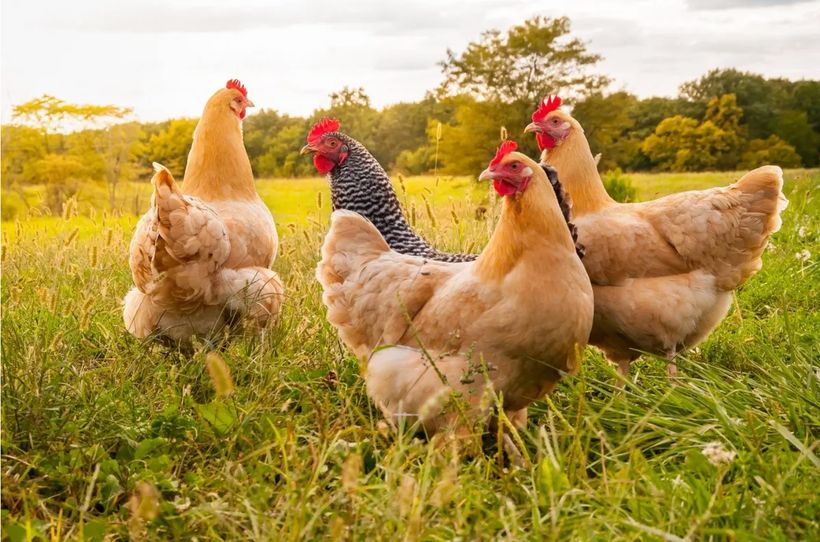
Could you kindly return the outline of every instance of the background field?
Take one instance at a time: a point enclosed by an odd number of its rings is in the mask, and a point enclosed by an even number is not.
[[[818,433],[820,429],[820,274],[817,256],[820,252],[820,171],[790,170],[785,188],[791,203],[759,273],[738,291],[736,307],[707,342],[680,360],[681,384],[669,385],[662,361],[645,358],[634,365],[632,380],[621,393],[614,389],[615,375],[595,350],[589,349],[580,375],[565,380],[550,398],[534,405],[523,439],[525,467],[511,466],[492,450],[472,457],[445,442],[428,443],[388,430],[365,395],[358,362],[349,356],[326,321],[313,271],[330,211],[325,180],[260,180],[259,189],[277,219],[282,245],[275,268],[285,280],[288,296],[281,324],[262,337],[244,333],[225,343],[222,357],[232,371],[235,393],[218,398],[203,362],[211,346],[200,343],[192,357],[129,338],[122,326],[119,303],[130,283],[126,249],[136,217],[131,211],[113,216],[98,210],[107,205],[105,187],[86,186],[60,216],[35,216],[3,223],[2,340],[3,374],[2,489],[3,539],[203,539],[297,540],[324,537],[355,539],[720,540],[807,540],[820,538]],[[415,226],[444,249],[480,250],[492,229],[498,207],[487,186],[467,177],[411,177],[396,185]],[[730,173],[631,175],[641,198],[730,182],[738,176]],[[143,209],[148,202],[148,185],[133,183],[122,190],[123,209]],[[714,466],[702,451],[710,442],[737,456]],[[25,195],[36,208],[39,188],[25,187]]]

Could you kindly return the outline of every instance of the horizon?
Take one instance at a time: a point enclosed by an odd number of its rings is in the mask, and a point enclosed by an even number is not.
[[[110,104],[134,109],[134,119],[144,123],[200,115],[204,102],[229,78],[239,78],[247,86],[256,111],[269,108],[283,114],[305,117],[329,104],[329,94],[344,87],[363,87],[377,110],[394,103],[419,101],[442,81],[439,63],[450,49],[458,53],[490,28],[503,31],[533,15],[568,16],[572,24],[571,35],[585,41],[588,51],[604,57],[591,71],[612,77],[608,92],[625,90],[641,98],[677,95],[680,84],[699,78],[713,68],[730,68],[793,80],[820,79],[816,30],[820,25],[820,0],[664,0],[660,2],[636,1],[624,6],[596,6],[594,1],[582,0],[569,6],[549,1],[540,6],[513,0],[500,7],[485,0],[469,3],[459,0],[402,4],[399,12],[371,0],[344,6],[343,11],[325,0],[301,7],[280,3],[272,6],[249,0],[233,6],[202,5],[196,0],[177,0],[170,8],[153,3],[111,9],[99,0],[87,0],[70,6],[51,1],[5,4],[2,9],[2,123],[11,122],[11,107],[47,93],[72,103]]]

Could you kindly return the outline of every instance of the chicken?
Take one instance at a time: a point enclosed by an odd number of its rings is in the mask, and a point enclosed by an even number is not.
[[[430,434],[447,427],[466,428],[486,413],[488,401],[481,401],[488,386],[503,397],[503,410],[519,424],[526,421],[526,405],[550,392],[562,375],[576,371],[591,328],[593,313],[592,289],[545,171],[532,160],[515,151],[515,142],[505,142],[479,179],[492,179],[495,190],[504,198],[501,217],[485,250],[472,262],[447,263],[396,253],[372,223],[352,211],[334,211],[316,275],[323,288],[328,321],[337,329],[342,340],[359,359],[367,360],[365,376],[367,393],[389,419],[412,417]],[[467,402],[466,420],[441,408],[455,391]]]
[[[356,212],[371,221],[385,238],[391,248],[399,253],[420,256],[435,260],[453,262],[475,260],[477,255],[467,254],[443,253],[434,248],[411,228],[405,219],[389,177],[379,163],[364,146],[354,139],[339,131],[339,120],[326,118],[314,124],[307,138],[307,144],[302,149],[301,154],[314,153],[314,164],[321,175],[329,175],[331,190],[331,197],[334,210],[344,209]]]
[[[126,329],[140,339],[153,334],[185,343],[193,336],[208,336],[240,317],[248,317],[256,326],[263,327],[278,315],[284,290],[279,277],[270,268],[277,253],[278,237],[271,213],[257,194],[249,160],[243,143],[241,122],[252,103],[247,97],[247,91],[238,81],[232,80],[209,99],[195,131],[182,186],[177,186],[169,170],[155,163],[154,188],[151,207],[138,223],[130,245],[129,262],[135,286],[125,295],[123,315]]]
[[[617,203],[606,192],[582,128],[578,122],[560,109],[560,98],[544,100],[524,132],[535,132],[542,155],[542,163],[555,167],[573,202],[573,217],[579,233],[579,241],[586,249],[584,264],[592,282],[595,296],[595,318],[590,343],[600,348],[626,377],[631,364],[643,351],[668,358],[667,370],[670,376],[676,376],[675,357],[679,352],[704,340],[726,315],[732,301],[732,292],[762,267],[761,257],[770,235],[781,227],[780,214],[788,203],[782,192],[782,170],[775,166],[762,167],[748,173],[732,185],[705,190],[684,192],[643,203]]]

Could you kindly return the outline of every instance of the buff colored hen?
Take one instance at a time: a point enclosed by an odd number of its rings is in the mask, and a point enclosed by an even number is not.
[[[761,268],[763,253],[770,235],[781,227],[780,214],[788,203],[782,192],[782,170],[776,166],[764,166],[748,173],[732,185],[705,190],[684,192],[642,203],[617,203],[608,195],[601,180],[582,127],[574,118],[559,109],[560,98],[549,98],[533,115],[532,122],[524,131],[535,132],[544,163],[556,169],[573,202],[572,210],[580,242],[586,249],[584,264],[592,282],[595,296],[595,318],[590,343],[601,348],[626,376],[631,362],[644,352],[667,356],[669,376],[677,374],[674,359],[677,353],[704,340],[725,316],[731,304],[733,291]]]
[[[244,86],[233,80],[209,99],[195,131],[182,188],[178,187],[167,168],[155,163],[154,190],[151,208],[139,221],[131,242],[129,261],[135,286],[125,296],[123,317],[127,330],[141,339],[152,334],[186,342],[193,336],[208,336],[243,316],[262,328],[278,315],[284,288],[278,276],[270,269],[278,248],[277,232],[270,212],[256,192],[250,164],[243,144],[241,123],[247,107],[252,106]]]
[[[459,392],[467,402],[470,423],[481,417],[488,406],[481,400],[488,386],[503,396],[503,407],[518,424],[526,420],[526,406],[550,391],[563,374],[576,370],[591,327],[593,310],[591,287],[546,172],[532,160],[514,151],[515,143],[506,142],[480,178],[493,180],[494,187],[504,199],[501,217],[488,245],[475,262],[447,263],[393,252],[374,225],[351,211],[334,211],[317,270],[328,318],[355,356],[368,361],[365,375],[368,394],[388,418],[411,417],[430,434],[452,424],[464,426],[441,406],[452,392]]]

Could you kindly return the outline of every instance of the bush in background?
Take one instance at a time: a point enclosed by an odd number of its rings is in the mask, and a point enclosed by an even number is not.
[[[602,176],[603,183],[608,194],[614,199],[619,202],[632,202],[637,201],[637,189],[634,187],[630,178],[624,174],[620,167],[606,172]]]

